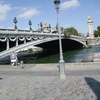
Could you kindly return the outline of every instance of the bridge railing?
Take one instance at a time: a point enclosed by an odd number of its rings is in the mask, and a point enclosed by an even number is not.
[[[3,34],[1,33],[5,34],[10,33],[12,34],[19,33],[23,33],[21,34],[25,33],[29,33],[27,34],[32,33],[39,33],[39,31],[35,31],[25,30],[20,30],[8,29],[0,29],[0,34]],[[10,34],[8,34],[8,35],[9,35]]]

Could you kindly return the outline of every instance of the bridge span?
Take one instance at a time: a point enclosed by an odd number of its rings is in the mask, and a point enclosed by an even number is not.
[[[54,46],[55,46],[56,43],[59,47],[58,43],[59,45],[58,39],[59,41],[59,34],[57,33],[46,33],[34,31],[17,30],[4,29],[0,29],[0,42],[2,49],[1,47],[0,58],[2,58],[10,54],[10,52],[15,51],[17,52],[24,48],[31,46],[38,46],[43,48],[47,48],[50,47],[51,49],[51,45]],[[66,45],[62,46],[64,47],[69,45],[72,46],[72,44],[74,44],[74,45],[78,44],[79,47],[82,47],[86,45],[86,41],[84,37],[73,36],[73,35],[68,36],[68,37],[63,34],[61,34],[62,43]],[[70,43],[71,43],[72,43],[71,45]]]

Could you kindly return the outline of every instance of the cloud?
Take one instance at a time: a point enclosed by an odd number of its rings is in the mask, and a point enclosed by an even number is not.
[[[25,18],[25,19],[33,17],[35,15],[37,15],[41,12],[36,9],[38,8],[22,8],[21,11],[25,11],[17,16],[19,18]]]
[[[22,7],[13,7],[13,9],[17,10],[21,8]]]
[[[0,5],[0,21],[4,21],[7,17],[7,12],[11,10],[13,9],[9,6],[11,5],[3,4],[5,5],[1,4]]]
[[[72,1],[67,1],[61,4],[61,9],[64,10],[75,8],[81,5],[80,4],[78,1],[79,0],[70,0]]]
[[[21,7],[21,11],[25,11],[29,9],[27,7],[23,7],[22,9]]]

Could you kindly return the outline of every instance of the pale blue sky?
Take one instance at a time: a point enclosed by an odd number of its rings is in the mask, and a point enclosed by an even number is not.
[[[31,20],[32,22],[32,26],[33,30],[39,29],[38,28],[38,24],[41,22],[48,22],[49,25],[50,23],[52,27],[55,27],[57,22],[57,17],[54,2],[54,0],[0,0],[0,28],[14,28],[13,18],[16,17],[18,21],[18,24],[17,22],[18,29],[24,30],[25,29],[29,29],[28,21]],[[80,30],[80,32],[86,35],[88,31],[88,27],[87,22],[88,18],[86,17],[91,16],[92,16],[93,24],[93,28],[95,31],[98,25],[99,27],[100,23],[100,0],[59,0],[61,1],[60,18],[60,26],[67,28],[68,27],[75,27],[75,28]]]

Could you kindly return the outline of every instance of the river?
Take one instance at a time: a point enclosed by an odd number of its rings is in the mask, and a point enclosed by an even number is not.
[[[74,50],[65,52],[63,54],[65,63],[80,63],[83,58],[93,53],[100,53],[100,46],[92,46],[91,48],[87,48]],[[47,54],[47,51],[45,54],[45,51],[42,55],[41,53],[39,57],[37,57],[37,59],[33,62],[36,63],[58,63],[60,58],[59,57],[59,53],[58,51],[55,55],[55,52],[54,55],[52,50],[50,55],[49,53],[51,52],[49,50]]]
[[[42,52],[38,52],[34,54],[35,53],[30,53],[29,55],[27,54],[28,55],[21,57],[23,56],[20,56],[24,54],[19,54],[18,57],[19,62],[20,61],[24,61],[24,63],[29,63],[27,64],[32,63],[58,63],[60,58],[59,55],[59,51],[58,50],[54,50],[50,49],[52,50],[46,50],[45,52],[45,50]],[[63,52],[63,55],[65,63],[80,63],[84,57],[90,54],[95,53],[100,53],[100,45],[98,46],[93,46],[90,48],[79,49],[75,50],[67,51]],[[3,62],[7,61],[7,59],[2,59],[5,60],[0,62]],[[10,64],[10,60],[8,60],[9,61]]]

